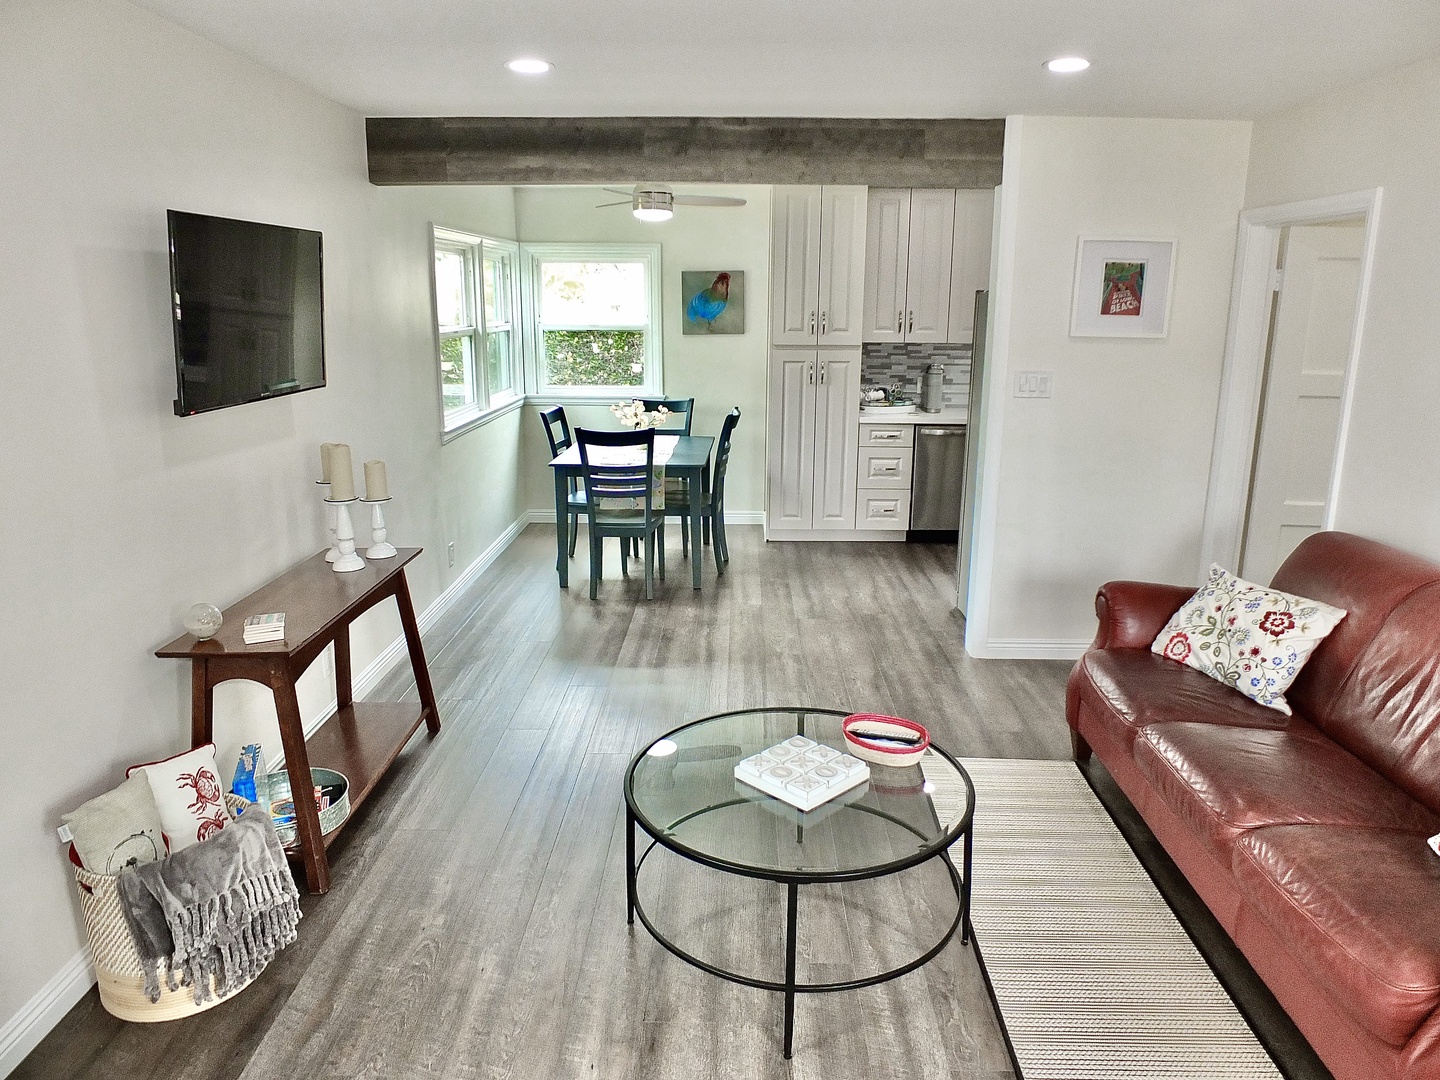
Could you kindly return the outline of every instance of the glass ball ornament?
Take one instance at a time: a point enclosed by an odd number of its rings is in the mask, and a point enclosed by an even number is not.
[[[198,603],[191,607],[184,621],[186,630],[201,641],[211,638],[219,631],[223,622],[223,615],[217,607],[208,603]]]

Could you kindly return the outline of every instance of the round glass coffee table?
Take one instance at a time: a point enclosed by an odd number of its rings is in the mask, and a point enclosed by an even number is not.
[[[678,727],[644,747],[627,769],[624,788],[627,811],[627,921],[633,925],[636,915],[650,935],[677,957],[717,977],[784,995],[784,1057],[791,1058],[795,995],[858,989],[891,980],[919,968],[940,953],[957,933],[968,942],[974,786],[954,756],[932,743],[921,764],[900,768],[872,765],[868,781],[805,813],[734,778],[737,762],[798,734],[842,751],[841,720],[848,714],[832,710],[785,707],[721,713]],[[953,921],[937,942],[909,962],[879,973],[840,982],[797,982],[796,963],[800,885],[852,882],[892,875],[936,858],[942,860],[958,901]],[[638,901],[637,881],[642,866],[657,846],[718,871],[776,882],[786,887],[784,980],[770,980],[728,970],[701,959],[659,931]],[[636,859],[636,825],[651,839]],[[962,840],[962,868],[956,869],[949,848]]]

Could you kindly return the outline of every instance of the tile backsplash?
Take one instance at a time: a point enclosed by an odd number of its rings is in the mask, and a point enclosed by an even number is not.
[[[922,376],[930,364],[938,362],[945,366],[944,403],[945,408],[968,408],[969,385],[972,348],[970,344],[938,344],[868,343],[862,346],[862,383],[888,386],[898,383],[913,394],[918,403]]]

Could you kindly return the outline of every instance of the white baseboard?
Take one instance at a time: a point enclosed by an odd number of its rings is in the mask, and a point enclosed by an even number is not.
[[[0,1030],[0,1079],[10,1074],[96,982],[87,946],[76,953],[49,982],[26,1003]]]
[[[873,529],[855,530],[810,530],[774,529],[767,532],[766,541],[791,542],[905,542],[907,533],[903,530],[877,530]]]
[[[0,1029],[0,1080],[14,1069],[82,997],[96,981],[87,948],[77,953],[35,996]],[[416,618],[422,633],[433,627],[474,581],[499,558],[527,525],[537,519],[534,512],[527,512],[514,522],[432,602]],[[359,700],[373,690],[408,653],[403,635],[393,641],[355,676],[353,686],[354,696]],[[304,725],[307,738],[336,712],[337,703],[333,698],[324,709]],[[271,770],[283,767],[282,754],[270,763]]]
[[[991,639],[987,641],[982,651],[970,651],[970,655],[986,659],[1040,659],[1075,660],[1082,656],[1091,643],[1091,639],[1023,639],[1019,638]]]
[[[765,525],[765,512],[761,510],[742,511],[727,510],[724,516],[727,525]],[[550,509],[531,509],[526,516],[527,523],[533,523],[554,524],[556,520],[554,510]],[[581,522],[584,523],[584,515],[581,515]]]

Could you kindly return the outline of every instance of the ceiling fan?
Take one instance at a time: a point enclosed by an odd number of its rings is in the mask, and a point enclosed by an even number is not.
[[[723,207],[745,206],[747,200],[735,197],[675,194],[669,186],[656,184],[637,184],[631,191],[608,187],[603,190],[616,194],[627,196],[634,216],[641,221],[658,222],[669,220],[673,215],[675,205]],[[598,204],[597,208],[628,204],[622,201]]]

